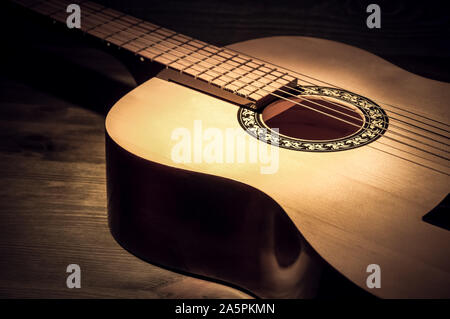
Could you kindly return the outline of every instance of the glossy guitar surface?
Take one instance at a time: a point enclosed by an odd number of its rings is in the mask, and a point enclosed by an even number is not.
[[[426,127],[428,132],[391,119],[385,131],[368,144],[346,150],[323,152],[300,151],[276,146],[278,153],[278,169],[272,174],[261,174],[261,163],[213,163],[201,162],[179,163],[173,160],[174,131],[181,128],[194,132],[196,123],[200,120],[202,129],[239,129],[241,135],[249,137],[238,120],[239,106],[175,83],[153,77],[125,96],[113,106],[106,118],[109,222],[114,237],[129,251],[147,260],[167,267],[224,281],[250,291],[258,296],[289,298],[314,296],[322,265],[326,262],[359,286],[382,298],[450,298],[450,231],[422,221],[422,217],[442,201],[450,190],[448,162],[444,158],[449,146],[442,146],[448,139],[438,137],[427,145],[419,142],[448,130],[449,116],[450,85],[411,74],[365,51],[332,41],[301,37],[274,37],[248,41],[230,46],[230,48],[311,77],[309,87],[326,87],[357,95],[379,106],[388,118],[399,118]],[[368,289],[366,282],[369,264],[378,264],[381,270],[381,288]],[[402,127],[400,136],[391,132],[396,127]]]

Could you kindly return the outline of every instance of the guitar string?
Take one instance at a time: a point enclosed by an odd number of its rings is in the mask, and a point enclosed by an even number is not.
[[[153,41],[149,47],[156,44],[164,47],[172,51],[180,53],[185,55],[179,57],[169,52],[164,52],[159,55],[168,54],[178,58],[170,63],[173,63],[181,59],[185,60],[190,59],[192,64],[193,63],[192,59],[196,59],[200,61],[208,64],[214,67],[217,65],[205,61],[200,58],[178,51],[177,51],[172,47],[165,45],[164,42],[158,43]],[[443,152],[450,153],[450,152],[441,148],[435,146],[399,133],[389,129],[389,132],[395,135],[399,136],[403,138],[409,139],[417,143],[422,144],[435,149]],[[342,114],[358,121],[363,122],[361,118],[357,118],[345,113],[336,110],[315,102],[304,97],[304,100],[337,113]],[[321,112],[314,108],[310,108],[311,110],[319,112],[324,115],[329,116],[353,126],[360,127],[359,125],[354,125],[354,123],[344,120],[341,118],[335,117],[325,112]],[[235,79],[229,76],[223,74],[215,70],[209,70],[220,76],[226,76],[232,80],[229,82],[239,81],[239,79]],[[240,81],[240,82],[256,88],[271,94],[272,92],[259,87],[248,84],[246,82]],[[414,132],[413,133],[426,138],[442,144],[447,145],[447,144],[422,135]],[[277,90],[283,93],[287,93],[292,96],[297,98],[297,95],[291,94],[288,92],[279,89]],[[185,68],[193,68],[194,65],[190,65]],[[305,105],[302,103],[295,103],[304,107]],[[105,38],[105,41],[108,38],[113,35],[110,35]],[[142,51],[148,48],[147,47],[140,50]],[[296,101],[288,100],[294,103]],[[208,56],[198,53],[199,55]],[[200,71],[207,71],[205,70],[197,70]],[[95,27],[91,29],[95,29]]]
[[[185,60],[194,58],[210,65],[216,68],[216,65],[205,61],[192,55],[177,51],[173,47],[169,47],[163,43],[167,37],[161,39],[161,42],[152,42],[150,46],[138,51],[142,51],[146,49],[155,45],[163,46],[171,51],[180,53],[182,54],[181,58],[169,52],[164,51],[151,59],[167,54],[174,56],[176,59],[169,64],[171,64],[179,60],[183,59]],[[360,126],[353,123],[332,115],[328,113],[317,110],[302,103],[287,99],[262,88],[254,86],[257,90],[261,90],[269,93],[269,94],[288,101],[301,106],[322,114],[347,123],[348,124],[360,128]],[[385,137],[394,141],[416,149],[423,152],[430,154],[443,159],[448,160],[446,157],[442,156],[420,148],[416,146],[406,143],[385,135]],[[392,130],[387,131],[399,136],[412,140],[416,142],[438,150],[443,152],[450,153],[447,151],[429,144],[398,133]],[[331,110],[335,112],[342,113],[333,109],[331,109],[325,106],[318,104],[310,100],[304,99],[312,103]],[[106,36],[104,40],[112,36],[116,31],[110,29],[106,32],[114,31]],[[220,76],[224,76],[224,74],[213,70],[209,70],[219,75]],[[233,79],[232,77],[226,76],[232,79],[230,82],[238,81],[238,79]],[[191,65],[187,66],[186,69],[195,66],[191,62]],[[372,132],[378,136],[382,136],[383,135],[376,132]],[[90,30],[94,30],[99,26],[96,26],[89,29]],[[128,26],[122,24],[125,28],[126,31]],[[248,84],[241,81],[241,83]],[[198,70],[201,71],[207,71],[205,70]],[[202,56],[209,57],[204,55]],[[282,91],[286,93],[288,92]],[[95,16],[92,17],[96,18]]]
[[[219,62],[223,62],[212,56],[208,56],[198,52],[192,52],[180,57],[170,53],[170,51],[181,53],[180,51],[175,50],[176,47],[180,47],[180,45],[175,45],[173,48],[163,44],[164,38],[159,42],[154,42],[150,45],[138,51],[143,51],[149,48],[156,44],[157,45],[167,47],[165,48],[169,49],[157,56],[168,54],[178,58],[170,63],[171,64],[180,60],[187,60],[190,58],[195,58],[201,61],[200,62],[207,63],[214,67],[218,67],[220,66],[210,63],[206,62],[202,59],[194,57],[190,54],[195,53],[205,57],[205,59],[215,60]],[[397,125],[390,123],[390,126],[410,133],[443,145],[450,146],[444,142],[440,141],[413,131],[409,130]],[[261,90],[269,92],[269,91],[247,83],[247,82],[240,80],[240,78],[245,77],[245,74],[240,76],[240,77],[236,79],[226,75],[227,74],[216,73],[231,79],[228,83],[235,82],[246,84],[242,87],[249,86],[254,87]],[[448,139],[449,138],[443,135],[426,129],[396,118],[389,115],[389,118],[428,132],[429,133]],[[305,100],[309,101],[314,104],[328,109],[332,111],[354,119],[358,121],[362,121],[359,117],[357,118],[345,113],[327,107],[321,104],[316,103],[303,97]],[[274,86],[270,83],[265,85],[267,87],[271,87],[289,95],[297,97],[297,95],[281,90],[281,88]],[[358,114],[353,110],[342,105],[336,103],[330,100],[329,103],[339,107],[347,109],[356,114]],[[126,27],[122,30],[118,31],[118,33],[130,33],[127,29],[133,28],[125,26],[127,25],[121,24]],[[299,92],[303,92],[293,87],[290,87],[282,86],[282,87]],[[104,40],[108,41],[107,39],[115,35],[113,34],[115,33],[107,35]],[[235,69],[240,67],[239,66],[229,70],[225,73],[231,72]],[[198,63],[195,63],[185,69],[192,68]],[[250,83],[263,83],[257,80]],[[156,30],[151,32],[152,34],[159,32]],[[196,70],[201,71],[213,71],[211,70]],[[126,42],[131,42],[136,39],[131,40]],[[246,74],[250,73],[253,71],[246,72]],[[224,62],[220,64],[228,64]],[[300,79],[299,80],[304,82],[304,80]],[[415,141],[421,143],[421,141]],[[191,39],[193,41],[197,40]],[[426,125],[428,123],[423,123]]]
[[[420,149],[412,145],[390,138],[391,139],[395,141],[411,147],[415,148],[419,150],[430,154],[447,160],[446,158],[436,154],[430,152],[422,149]],[[290,100],[280,96],[276,96],[278,97],[291,102],[295,104],[300,105],[304,107],[308,108],[307,106],[301,103],[298,103],[294,101]],[[332,115],[329,114],[324,112],[320,112],[320,111],[313,108],[309,108],[312,109],[314,111],[321,113],[325,115],[333,117]],[[122,24],[125,28],[122,32],[127,30],[129,27],[129,25],[124,25]],[[361,126],[357,126],[357,125],[350,122],[346,121],[349,124],[359,127]],[[167,54],[171,54],[168,52],[164,52],[159,55]],[[375,132],[372,132],[379,136],[381,136],[382,135]],[[185,55],[180,58],[186,58],[187,55],[185,53]],[[263,89],[262,90],[264,91],[269,92],[270,95],[272,93],[268,91]],[[171,48],[167,47],[172,51],[176,51]],[[339,120],[343,120],[342,119],[335,117],[333,118],[335,118]],[[209,63],[210,64],[215,67],[217,65]],[[99,26],[95,26],[95,27],[91,29],[94,29]],[[318,104],[319,106],[323,107],[323,105]],[[112,35],[112,34],[108,36],[105,37],[107,38]],[[212,58],[209,56],[204,56],[210,58]],[[191,57],[196,58],[194,57],[189,55],[189,57]],[[244,82],[240,82],[245,84],[247,84]],[[390,137],[386,136],[384,137],[388,138]],[[262,89],[257,87],[256,87],[258,89]],[[313,103],[315,102],[311,101],[309,101]],[[154,45],[155,43],[151,44]],[[176,61],[179,60],[178,58]],[[221,75],[223,74],[218,73]],[[94,14],[93,17],[95,17]],[[179,58],[176,56],[175,56],[175,57]],[[197,59],[201,60],[198,58],[197,58]],[[193,38],[192,40],[194,41]],[[176,32],[175,34],[177,34]],[[204,60],[203,62],[205,62]],[[207,61],[206,63],[208,63]],[[191,65],[190,67],[192,67]],[[212,71],[214,71],[213,69]],[[235,78],[234,80],[236,80]],[[232,80],[231,82],[233,82]],[[254,85],[253,87],[255,87]],[[316,104],[318,103],[314,103]],[[335,111],[334,109],[333,111]],[[113,33],[114,35],[114,32]],[[173,64],[173,61],[172,62]],[[391,131],[392,133],[392,130]]]
[[[404,160],[417,165],[445,175],[450,176],[450,174],[442,171],[440,170],[426,165],[407,158],[400,156],[396,154],[391,153],[385,150],[375,147],[371,145],[366,145],[366,146],[379,151],[387,154]],[[378,143],[392,148],[397,149],[403,152],[405,152],[404,151],[387,144],[383,143],[382,143],[377,140]],[[410,154],[412,153],[407,152],[406,153]],[[418,155],[414,155],[414,154],[412,155],[416,156]]]
[[[282,67],[272,63],[259,59],[255,58],[232,49],[227,48],[227,49],[240,55],[249,57],[251,61],[252,60],[264,62],[270,65],[279,67],[281,69],[286,70],[288,74],[291,73],[308,77],[309,78],[325,84],[330,85],[336,88],[341,88],[334,85],[309,76],[296,71],[288,70]],[[113,9],[108,8],[89,1],[82,1],[81,3],[89,4],[93,5],[98,8],[93,10],[100,12],[98,13],[103,13],[110,16],[110,17],[117,18],[112,16],[106,12],[101,12],[101,10],[108,10],[118,12],[116,13],[123,16],[127,15]],[[401,110],[427,119],[444,125],[448,126],[450,125],[431,119],[426,117],[398,107],[397,108]],[[125,26],[125,29],[119,32],[125,32],[133,27],[129,25],[125,25],[118,20],[114,21]],[[60,4],[63,2],[60,0],[52,0],[46,2],[51,2]],[[423,122],[420,123],[442,130],[442,129]],[[34,7],[38,3],[45,1],[37,1],[32,4]],[[202,42],[192,38],[188,37],[193,41]],[[135,18],[136,19],[142,22],[146,22],[144,20]],[[305,82],[300,76],[298,79]],[[398,120],[392,117],[388,117],[391,119]],[[167,30],[176,34],[176,32],[169,30]],[[390,105],[382,102],[378,102],[387,105]],[[408,125],[411,123],[403,122]],[[221,48],[215,47],[216,50]],[[65,5],[68,1],[64,1]],[[213,46],[207,44],[208,46],[213,47]],[[397,113],[398,115],[403,116],[403,115]],[[417,128],[422,129],[422,128],[414,126]],[[410,118],[414,121],[415,119]],[[389,106],[396,107],[391,105]],[[443,131],[450,132],[445,130]],[[434,134],[434,132],[430,131],[431,132]],[[100,23],[103,24],[105,23]],[[136,23],[139,24],[141,23]]]
[[[429,124],[401,114],[397,112],[391,110],[385,109],[390,112],[398,115],[421,123],[435,128],[450,133],[450,131]],[[430,133],[438,135],[442,137],[447,138],[447,137],[435,132],[425,129],[422,128],[413,124],[410,125],[416,127],[414,128],[422,129],[429,132]],[[195,53],[205,56],[205,58],[212,59],[221,62],[221,61],[217,59],[214,55],[212,56],[207,56],[203,54],[196,52]],[[407,122],[396,118],[391,116],[388,117],[391,119],[393,119],[403,123],[407,125],[411,124]],[[280,67],[280,70],[276,70],[280,72],[281,72],[281,69],[288,72],[284,72],[287,74],[292,73],[296,73],[289,70]],[[311,82],[304,79],[300,77],[297,79],[303,82],[308,82],[312,84],[315,84]],[[204,42],[189,37],[192,42],[195,42],[202,43]],[[235,52],[242,56],[245,56],[245,54],[239,52],[234,50],[229,50],[231,51]],[[207,45],[211,48],[212,48],[216,50],[220,50],[220,48],[209,45]],[[294,87],[289,87],[289,88],[298,92],[302,92]],[[255,63],[257,63],[252,60],[259,60],[252,57],[247,61],[251,61]],[[266,85],[275,88],[277,88],[271,85]],[[417,116],[422,117],[424,116],[422,116],[417,114]],[[121,31],[124,32],[128,32],[125,30]],[[266,66],[263,64],[259,66]],[[247,83],[242,81],[241,81],[241,83]],[[276,65],[272,64],[270,64],[274,66]],[[251,57],[249,56],[247,55],[247,57]],[[258,61],[262,61],[264,60],[260,60]],[[174,46],[177,47],[178,45]],[[332,86],[334,85],[329,84]],[[157,32],[159,31],[154,31]],[[175,31],[170,31],[173,32]]]
[[[258,60],[265,63],[270,64],[279,68],[282,70],[287,70],[293,74],[299,75],[298,79],[302,79],[301,75],[302,76],[329,86],[345,90],[345,89],[336,85],[304,74],[297,71],[289,70],[283,67],[273,63],[268,62],[262,59],[256,58],[250,55],[242,53],[236,50],[229,48],[226,49],[234,52],[243,56],[246,56],[252,59]],[[387,105],[405,112],[409,113],[436,123],[450,127],[450,125],[446,123],[436,120],[420,114],[415,113],[411,111],[382,101],[375,100],[373,101],[382,104]],[[430,124],[418,121],[423,124],[448,132],[450,131],[434,126]],[[393,113],[410,119],[415,120],[399,113],[395,113],[393,110],[388,110]],[[308,82],[312,84],[314,83],[306,80],[303,81]]]
[[[113,22],[121,24],[124,28],[119,31],[113,31],[113,33],[106,36],[106,38],[110,37],[114,35],[114,33],[126,33],[130,34],[130,31],[127,30],[133,30],[133,27],[138,26],[142,22],[146,22],[137,18],[139,22],[135,24],[126,24],[128,25],[123,24],[120,18],[127,15],[121,13],[117,11],[117,16],[115,17],[110,15],[109,12],[101,12],[105,9],[112,11],[116,10],[106,8],[99,5],[95,5],[96,9],[93,9],[95,11],[87,16],[97,18],[94,13],[102,13],[113,18],[113,20],[109,21],[103,21],[99,24],[90,29],[93,29],[104,26],[106,24]],[[402,130],[419,136],[425,138],[429,139],[437,143],[443,144],[447,146],[449,145],[445,143],[420,134],[403,128],[392,123],[390,123],[390,127],[396,127]],[[421,129],[433,134],[446,138],[448,138],[438,133],[425,129],[395,118],[390,116],[390,119],[399,121],[404,123],[404,124],[413,126],[419,129]],[[359,121],[362,119],[353,117],[345,113],[340,112],[334,109],[327,108],[334,112],[336,112],[348,117],[351,117]],[[214,58],[214,54],[212,57],[196,52],[197,54],[202,55],[210,59],[214,59],[220,62],[223,62]],[[248,84],[246,82],[240,81],[231,77],[226,76],[234,81],[227,82],[230,83],[236,81],[241,83]],[[332,101],[328,102],[332,104],[341,108],[345,108],[345,107]],[[158,30],[150,30],[146,29],[153,32],[149,33],[145,33],[143,34],[153,34],[158,32]],[[178,60],[183,59],[188,57],[186,56],[191,56],[189,53],[184,56],[179,58]],[[189,42],[193,41],[202,42],[189,37],[188,37],[190,41]],[[290,87],[289,89],[296,90],[294,91],[300,92],[302,91]],[[323,105],[315,103],[316,102],[310,101],[314,104],[323,107]],[[173,47],[172,48],[165,46],[171,51],[175,51]],[[176,32],[168,30],[170,32],[176,35],[179,35]],[[297,80],[304,82],[308,82],[301,78]],[[270,84],[266,85],[276,89],[276,87]],[[59,0],[53,0],[49,2],[59,2]],[[163,52],[166,54],[170,54],[170,52]],[[350,109],[349,110],[356,114],[357,113]],[[136,39],[134,37],[130,42]],[[286,73],[292,73],[292,71],[288,70],[290,71]],[[259,81],[253,81],[255,82],[262,83]],[[179,45],[174,46],[179,48]],[[253,87],[259,88],[258,87],[250,85]],[[85,2],[93,4],[88,1]],[[161,45],[160,42],[156,44]],[[243,55],[242,52],[238,54]],[[226,64],[225,62],[220,64]],[[244,75],[238,78],[246,76]],[[426,125],[428,123],[422,123]],[[221,74],[225,77],[226,75]],[[286,94],[287,92],[282,91]],[[212,64],[211,64],[213,66],[217,66]],[[257,67],[259,68],[261,66],[261,65]],[[209,44],[204,43],[207,45]],[[219,48],[216,49],[220,50]],[[312,82],[309,83],[313,84]],[[294,96],[293,94],[290,95]],[[135,35],[132,36],[135,37]],[[228,71],[231,72],[231,70]],[[304,99],[307,100],[309,99]],[[91,8],[92,9],[92,5]]]
[[[406,131],[412,134],[415,134],[422,137],[430,139],[438,143],[444,144],[448,146],[450,145],[444,142],[436,140],[416,132],[414,132],[398,125],[392,124],[394,123],[389,123],[389,126],[397,127],[398,129]],[[413,125],[415,124],[410,124],[403,121],[402,120],[394,119],[394,120],[408,124],[422,130],[446,139],[450,138],[446,136],[420,127]],[[351,109],[343,105],[335,103],[333,101],[325,100],[324,96],[319,96],[317,97],[321,99],[335,105],[339,107],[345,108],[350,110]],[[389,119],[393,119],[393,118],[389,116]]]
[[[411,120],[437,129],[445,132],[450,133],[450,131],[421,121],[410,117],[391,110],[384,108],[385,110],[389,112]],[[394,116],[389,116],[390,119],[393,119],[397,121],[414,127],[442,137],[448,139],[448,137],[446,136],[421,127],[397,118],[393,117]],[[305,80],[306,79],[299,78],[300,81],[303,82],[313,85],[317,86],[317,84],[313,82]],[[338,89],[345,89],[335,86],[331,85],[333,84],[328,84],[328,85]],[[301,92],[302,91],[295,88],[291,88],[297,92]],[[385,104],[386,106],[386,103],[382,103],[378,102],[376,103]],[[431,121],[435,121],[430,119],[429,119]],[[427,119],[429,118],[423,117]],[[445,123],[440,123],[443,124]]]

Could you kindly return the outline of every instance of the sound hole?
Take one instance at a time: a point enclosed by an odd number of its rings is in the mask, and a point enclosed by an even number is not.
[[[275,128],[279,129],[279,134],[302,140],[318,141],[335,140],[351,136],[360,130],[364,123],[364,117],[361,111],[354,106],[331,98],[321,98],[306,96],[289,98],[290,101],[280,99],[270,104],[263,110],[262,117],[264,123],[270,128]],[[301,105],[295,103],[301,103]]]

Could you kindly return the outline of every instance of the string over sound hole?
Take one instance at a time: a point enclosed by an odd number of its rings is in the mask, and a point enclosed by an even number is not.
[[[283,148],[296,151],[315,152],[332,152],[350,150],[370,143],[381,137],[388,130],[389,120],[384,110],[374,102],[360,95],[342,89],[316,86],[302,86],[301,91],[296,97],[282,98],[273,102],[264,109],[262,113],[241,107],[238,112],[238,120],[242,128],[249,134],[261,141]]]
[[[305,96],[287,99],[289,100],[280,99],[267,106],[262,113],[262,119],[265,125],[270,128],[279,130],[279,134],[296,139],[314,141],[329,141],[341,139],[355,134],[364,126],[364,116],[360,110],[349,104],[335,101],[329,98]]]

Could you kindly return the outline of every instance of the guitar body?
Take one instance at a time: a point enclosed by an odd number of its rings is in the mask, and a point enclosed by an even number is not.
[[[414,150],[403,148],[388,139],[389,131],[372,143],[348,150],[333,152],[302,152],[260,143],[278,149],[278,168],[274,174],[261,174],[261,163],[209,163],[205,161],[177,162],[173,160],[174,132],[183,128],[191,132],[192,144],[195,138],[195,125],[201,121],[201,129],[241,129],[241,134],[250,138],[238,121],[238,106],[175,83],[153,77],[125,96],[113,106],[106,119],[108,198],[109,223],[114,237],[122,246],[143,259],[170,268],[236,285],[261,297],[293,298],[314,296],[323,265],[328,264],[359,286],[382,298],[450,298],[450,232],[422,221],[422,217],[438,205],[450,191],[449,176],[444,161],[431,161],[427,154],[416,155]],[[365,51],[332,41],[301,37],[274,37],[247,41],[229,47],[241,52],[341,87],[384,105],[395,105],[414,113],[399,112],[414,118],[425,117],[449,123],[450,85],[413,75]],[[381,288],[368,289],[366,282],[369,264],[379,264],[381,272]]]

